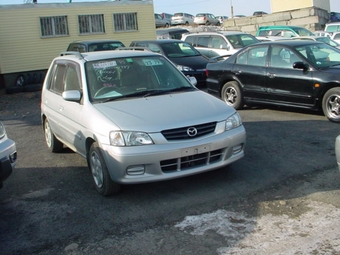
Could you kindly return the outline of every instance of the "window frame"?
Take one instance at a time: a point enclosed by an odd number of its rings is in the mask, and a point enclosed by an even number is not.
[[[113,22],[113,31],[116,32],[125,32],[138,31],[138,17],[137,12],[126,12],[122,13],[114,13],[112,14]]]
[[[59,16],[53,16],[39,17],[40,29],[40,33],[42,38],[61,37],[65,36],[69,36],[68,21],[67,15],[61,15]]]

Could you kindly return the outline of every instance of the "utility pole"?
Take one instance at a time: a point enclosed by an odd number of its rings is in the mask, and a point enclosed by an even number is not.
[[[234,16],[234,14],[233,7],[232,0],[230,0],[231,12],[231,18],[235,17]]]

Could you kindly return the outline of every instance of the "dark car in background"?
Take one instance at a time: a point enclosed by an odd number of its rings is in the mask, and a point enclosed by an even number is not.
[[[156,32],[157,39],[177,39],[181,40],[182,36],[185,34],[189,34],[190,32],[190,31],[184,28],[180,28],[174,27],[176,28],[169,28],[157,29]]]
[[[307,40],[286,40],[282,41],[263,42],[246,47],[233,55],[226,60],[220,61],[213,59],[207,64],[207,91],[225,101],[228,105],[232,106],[236,109],[241,109],[244,105],[263,104],[296,107],[317,110],[322,109],[325,116],[331,121],[340,123],[340,50],[327,44],[319,42]]]
[[[117,40],[106,40],[102,39],[104,40],[78,40],[73,42],[68,45],[67,51],[89,52],[96,51],[116,50],[118,47],[125,47],[125,46],[121,41]]]
[[[183,41],[172,39],[165,39],[163,40],[140,40],[131,42],[130,47],[143,47],[147,48],[151,51],[164,55],[174,63],[180,71],[181,71],[186,75],[194,76],[196,78],[198,87],[205,86],[206,75],[205,74],[206,66],[209,60],[208,58],[204,56],[190,44]]]

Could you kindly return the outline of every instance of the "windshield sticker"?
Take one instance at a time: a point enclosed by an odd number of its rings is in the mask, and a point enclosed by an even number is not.
[[[156,66],[163,65],[163,63],[158,59],[144,59],[142,60],[145,66]]]
[[[132,63],[134,61],[130,58],[129,58],[125,60],[129,63]]]
[[[109,61],[107,62],[101,62],[95,63],[94,62],[93,67],[97,69],[102,68],[114,67],[118,65],[117,64],[116,61]]]

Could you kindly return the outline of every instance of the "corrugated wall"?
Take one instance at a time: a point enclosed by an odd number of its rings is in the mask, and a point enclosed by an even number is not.
[[[47,69],[53,58],[66,49],[70,42],[76,40],[99,39],[114,39],[121,40],[124,44],[128,46],[132,40],[141,39],[156,39],[155,30],[153,1],[118,1],[111,2],[52,4],[31,4],[0,6],[0,73],[4,74],[8,73],[35,70]],[[66,14],[68,21],[69,36],[61,37],[41,38],[40,31],[40,17],[62,16]],[[98,14],[104,14],[105,26],[106,34],[79,36],[78,31],[78,15]],[[129,32],[113,32],[113,13],[126,13],[137,12],[138,26],[139,31]]]

